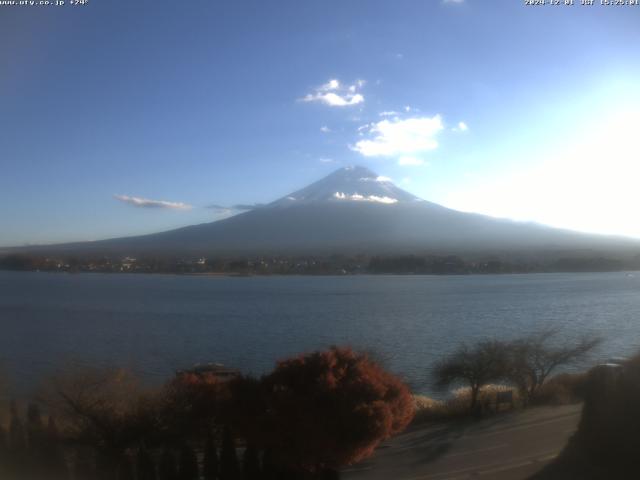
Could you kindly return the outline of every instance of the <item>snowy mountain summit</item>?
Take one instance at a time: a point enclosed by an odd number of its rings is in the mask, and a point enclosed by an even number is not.
[[[274,207],[310,204],[348,202],[363,202],[385,204],[391,204],[423,201],[423,200],[397,187],[389,178],[378,175],[367,168],[359,166],[353,166],[340,169],[312,184],[287,196],[279,199],[269,205]]]

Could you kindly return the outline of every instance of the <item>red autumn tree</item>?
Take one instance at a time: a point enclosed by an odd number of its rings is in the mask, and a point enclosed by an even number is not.
[[[229,403],[229,390],[226,382],[213,375],[204,374],[182,373],[165,385],[164,392],[164,413],[163,417],[170,436],[173,435],[180,439],[187,437],[200,437],[205,438],[222,422],[221,415],[221,406]]]
[[[261,430],[270,434],[260,439],[266,448],[270,449],[279,463],[288,468],[315,472],[327,469],[336,469],[359,461],[369,456],[383,440],[403,430],[413,418],[414,411],[412,398],[406,385],[396,377],[383,369],[366,355],[347,348],[333,347],[327,351],[317,352],[280,362],[272,373],[264,378],[262,383],[266,412],[265,424],[261,424]]]

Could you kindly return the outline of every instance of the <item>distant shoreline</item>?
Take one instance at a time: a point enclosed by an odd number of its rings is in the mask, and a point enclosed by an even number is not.
[[[0,256],[0,270],[70,272],[178,274],[220,276],[313,275],[317,276],[370,274],[375,275],[472,275],[501,274],[603,272],[624,272],[640,270],[640,254],[624,256],[594,252],[503,252],[499,254],[436,254],[432,253],[412,254],[378,254],[272,255],[236,256],[155,256],[151,254],[143,254],[139,256],[94,256],[15,254]]]
[[[0,268],[0,272],[33,273],[42,273],[74,275],[78,274],[135,275],[177,276],[194,277],[232,278],[281,277],[344,277],[373,276],[388,277],[392,276],[409,277],[414,276],[425,277],[429,276],[436,277],[489,276],[494,276],[550,274],[585,274],[608,273],[620,273],[632,277],[640,274],[640,269],[610,270],[596,270],[592,271],[584,270],[550,271],[508,272],[486,273],[473,272],[463,273],[431,273],[397,272],[374,273],[370,272],[346,273],[326,273],[322,274],[316,273],[246,273],[220,272],[151,272],[129,271],[104,271],[96,270],[90,271],[84,270],[72,271],[58,270],[54,271],[48,270],[24,270],[4,269]]]

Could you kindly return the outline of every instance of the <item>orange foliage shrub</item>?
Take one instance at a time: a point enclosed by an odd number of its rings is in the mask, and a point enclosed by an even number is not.
[[[178,375],[167,384],[164,389],[164,418],[169,435],[184,436],[205,436],[217,424],[221,423],[221,418],[224,407],[230,400],[230,394],[227,382],[221,380],[214,375],[184,373]]]
[[[412,420],[414,413],[414,401],[407,386],[399,379],[384,370],[365,355],[346,348],[332,347],[329,351],[317,352],[279,362],[275,370],[262,380],[262,391],[266,415],[265,422],[260,424],[261,439],[283,465],[300,470],[317,471],[327,468],[338,468],[361,460],[372,454],[381,441],[403,430]]]

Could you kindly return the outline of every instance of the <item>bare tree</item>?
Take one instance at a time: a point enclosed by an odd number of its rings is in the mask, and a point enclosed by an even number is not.
[[[65,439],[77,445],[89,447],[95,450],[99,464],[108,470],[113,469],[120,463],[124,452],[127,448],[146,439],[148,435],[153,434],[156,420],[155,407],[152,396],[140,388],[136,379],[128,371],[115,369],[98,369],[86,368],[77,370],[55,378],[48,390],[43,393],[43,398],[49,409],[60,421],[61,430]]]
[[[464,384],[470,387],[471,393],[470,410],[474,412],[481,387],[491,382],[502,379],[506,372],[504,368],[508,359],[507,350],[504,343],[497,341],[482,341],[471,347],[465,344],[461,345],[453,354],[436,364],[433,370],[434,377],[439,388],[446,388],[454,384]]]
[[[553,341],[558,333],[558,329],[548,329],[542,332],[510,342],[506,345],[508,352],[508,368],[507,377],[518,389],[524,403],[528,404],[536,395],[541,387],[555,369],[561,366],[569,365],[581,360],[590,352],[601,343],[601,339],[594,337],[584,337],[580,339],[573,345]]]

